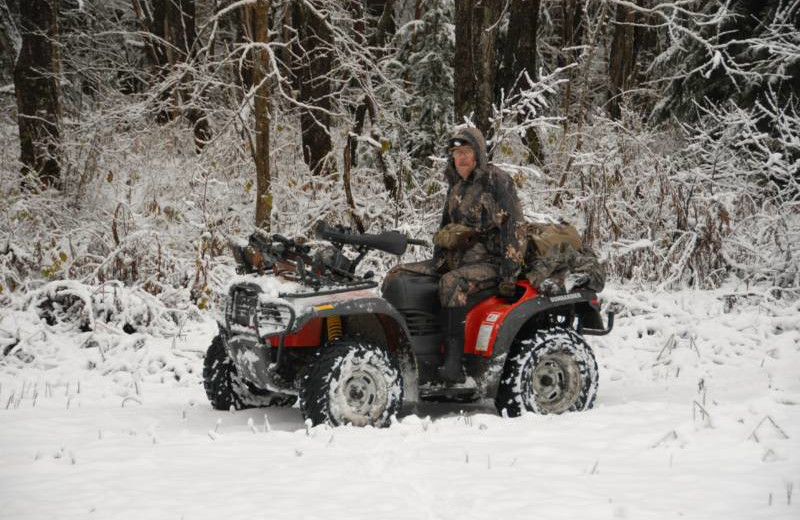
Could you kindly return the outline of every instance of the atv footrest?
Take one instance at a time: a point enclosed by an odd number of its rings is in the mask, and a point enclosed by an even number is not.
[[[468,378],[466,383],[457,385],[433,384],[426,384],[419,387],[419,397],[424,400],[439,401],[470,401],[478,398],[479,394],[477,386],[472,378]]]

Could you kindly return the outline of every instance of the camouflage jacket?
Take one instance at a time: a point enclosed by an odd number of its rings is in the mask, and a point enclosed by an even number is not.
[[[464,265],[482,262],[499,264],[502,281],[516,280],[523,261],[525,243],[518,226],[523,220],[523,214],[513,180],[509,174],[488,162],[485,139],[477,128],[466,128],[459,131],[453,136],[469,141],[476,152],[476,167],[465,181],[456,170],[451,156],[444,173],[449,185],[439,230],[451,223],[465,224],[482,234],[484,238],[465,251],[445,251],[438,247],[434,248],[434,263],[441,270],[446,263],[449,271]]]

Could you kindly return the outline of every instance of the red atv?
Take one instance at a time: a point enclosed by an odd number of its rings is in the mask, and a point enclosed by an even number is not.
[[[417,276],[397,277],[379,293],[371,272],[357,276],[356,266],[371,249],[402,256],[409,244],[425,245],[394,231],[377,234],[354,234],[342,228],[317,227],[317,237],[331,243],[312,256],[309,245],[274,234],[268,240],[252,234],[247,245],[233,246],[242,273],[228,286],[219,332],[206,353],[203,373],[205,390],[214,409],[294,404],[299,395],[301,412],[314,423],[386,426],[405,401],[432,400],[472,401],[492,398],[498,411],[513,417],[527,411],[546,414],[590,409],[597,393],[598,371],[593,352],[582,336],[607,334],[613,326],[613,314],[609,314],[607,329],[603,326],[597,294],[584,289],[557,296],[541,296],[525,279],[518,282],[514,298],[500,298],[493,289],[472,296],[468,305],[464,348],[465,384],[453,386],[440,381],[436,369],[443,360],[443,341],[437,279]],[[355,253],[346,256],[345,245]]]

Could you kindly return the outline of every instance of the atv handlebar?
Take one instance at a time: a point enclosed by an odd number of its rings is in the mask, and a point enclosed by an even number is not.
[[[407,243],[413,245],[417,245],[427,247],[429,246],[428,242],[424,241],[425,240],[407,238]]]
[[[387,253],[400,256],[404,254],[409,244],[426,246],[428,245],[425,241],[416,239],[410,239],[400,232],[394,231],[385,231],[378,234],[363,233],[361,234],[352,233],[342,228],[335,229],[330,227],[324,222],[319,222],[315,228],[315,232],[317,237],[335,244],[347,244],[359,247],[364,247],[381,250]]]
[[[396,255],[402,255],[410,244],[428,246],[425,241],[409,238],[397,231],[388,231],[377,234],[355,233],[343,227],[333,228],[321,221],[315,228],[316,236],[329,242],[333,245],[318,252],[311,258],[311,247],[301,239],[291,239],[279,234],[268,235],[258,230],[249,236],[246,246],[231,241],[230,245],[237,264],[237,272],[241,274],[255,273],[264,274],[270,270],[274,275],[286,277],[313,288],[316,294],[323,294],[319,289],[326,285],[334,285],[338,288],[326,290],[324,294],[331,294],[357,288],[370,288],[376,286],[369,272],[361,276],[355,274],[356,267],[370,249],[375,249]],[[344,255],[341,250],[344,244],[353,245],[359,254],[354,259]]]

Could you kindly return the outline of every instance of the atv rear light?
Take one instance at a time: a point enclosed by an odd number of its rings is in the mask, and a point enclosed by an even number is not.
[[[284,304],[267,302],[261,302],[258,309],[257,318],[257,329],[259,337],[265,337],[283,333],[291,329],[294,319],[294,310],[289,306]]]

